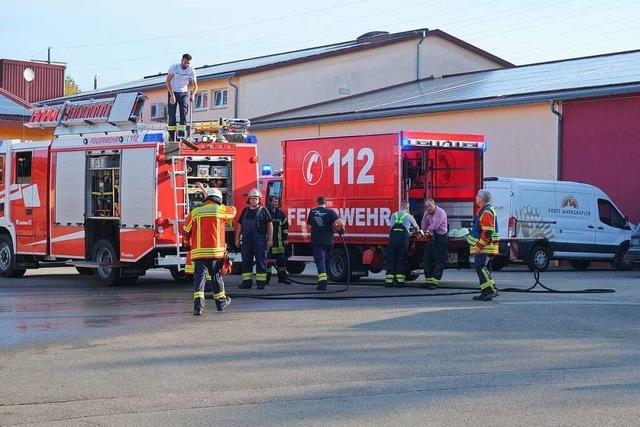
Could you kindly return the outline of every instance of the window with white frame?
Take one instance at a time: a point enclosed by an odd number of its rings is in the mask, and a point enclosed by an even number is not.
[[[225,107],[227,104],[227,89],[216,89],[218,90],[213,90],[213,103],[212,108],[218,108]]]
[[[195,95],[194,106],[194,110],[203,110],[208,108],[209,106],[209,96],[208,92],[200,92]]]

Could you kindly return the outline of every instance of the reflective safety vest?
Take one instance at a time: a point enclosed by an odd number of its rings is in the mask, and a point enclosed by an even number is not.
[[[391,220],[392,224],[390,232],[403,232],[407,233],[410,231],[404,226],[403,222],[405,218],[409,215],[407,212],[397,212],[392,215]]]
[[[499,234],[496,209],[486,203],[474,217],[471,231],[467,237],[467,241],[470,246],[470,253],[474,254],[478,252],[487,254],[494,255],[499,253]]]
[[[218,205],[208,200],[205,204],[192,210],[187,218],[183,227],[185,233],[189,236],[190,242],[190,260],[205,259],[218,259],[223,258],[226,249],[225,232],[225,226],[227,221],[233,219],[236,215],[236,209],[232,206]]]

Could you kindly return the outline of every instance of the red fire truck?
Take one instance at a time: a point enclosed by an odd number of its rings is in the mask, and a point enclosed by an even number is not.
[[[37,268],[43,263],[60,262],[75,265],[81,274],[94,274],[102,283],[134,282],[150,268],[160,267],[169,268],[176,279],[184,277],[185,253],[182,246],[182,224],[189,210],[203,202],[204,197],[199,188],[216,187],[222,191],[227,204],[243,205],[248,191],[258,185],[258,162],[255,138],[247,133],[248,121],[239,120],[199,123],[192,140],[167,141],[165,125],[140,123],[144,96],[137,93],[122,93],[111,99],[73,103],[35,109],[27,126],[55,128],[53,140],[32,142],[0,141],[0,277],[21,277],[29,268]],[[233,233],[230,223],[227,232]]]
[[[262,189],[267,195],[276,194],[282,188],[283,205],[289,218],[290,272],[300,271],[300,263],[311,259],[309,236],[303,230],[309,210],[316,205],[315,200],[318,195],[324,195],[330,208],[335,209],[346,225],[345,239],[347,250],[336,244],[328,273],[333,281],[346,281],[346,256],[350,259],[352,278],[356,280],[370,272],[379,272],[383,269],[384,251],[387,244],[391,214],[398,210],[401,200],[409,200],[412,212],[419,224],[423,215],[425,197],[431,197],[447,211],[450,229],[470,228],[476,192],[482,187],[484,139],[482,135],[405,131],[385,134],[331,137],[284,141],[284,186],[278,177],[263,179]],[[468,264],[468,249],[464,239],[450,239],[449,263]],[[423,241],[416,241],[412,246],[411,269],[420,268]]]

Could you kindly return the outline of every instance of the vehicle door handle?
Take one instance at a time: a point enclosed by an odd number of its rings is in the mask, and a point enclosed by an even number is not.
[[[25,211],[25,215],[32,215],[33,213],[33,212],[32,208],[26,208]]]
[[[598,226],[599,231],[600,230],[604,230],[604,227]]]
[[[593,229],[594,229],[594,226],[593,225],[589,225],[588,228]]]

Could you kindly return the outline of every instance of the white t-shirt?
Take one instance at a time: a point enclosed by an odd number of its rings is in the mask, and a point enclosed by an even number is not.
[[[180,63],[176,63],[171,66],[168,72],[174,75],[171,81],[172,90],[175,92],[187,92],[188,88],[189,81],[197,82],[195,71],[191,64],[187,69],[183,69]]]

